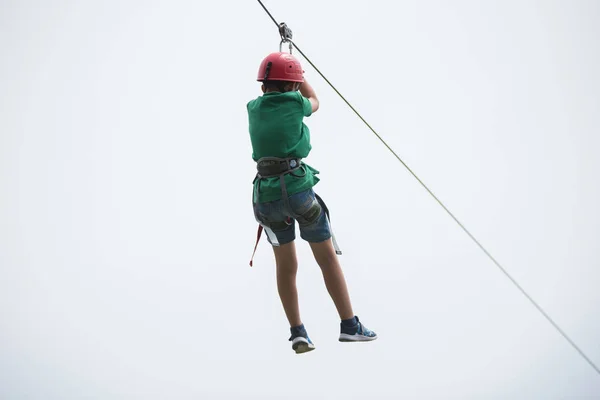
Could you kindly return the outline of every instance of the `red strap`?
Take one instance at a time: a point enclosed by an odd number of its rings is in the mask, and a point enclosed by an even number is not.
[[[256,242],[253,253],[252,252],[252,257],[249,264],[251,268],[253,265],[253,259],[257,249],[258,244],[262,234],[263,229],[263,225],[259,225],[257,233],[257,237]]]

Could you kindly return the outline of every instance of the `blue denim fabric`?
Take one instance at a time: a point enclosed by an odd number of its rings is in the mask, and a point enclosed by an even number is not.
[[[331,229],[325,212],[317,200],[313,189],[309,189],[304,191],[294,194],[289,197],[289,204],[292,210],[288,210],[282,200],[278,200],[270,202],[254,204],[254,212],[259,221],[270,228],[275,234],[280,244],[284,244],[289,243],[295,240],[295,220],[291,215],[294,213],[302,216],[308,220],[307,223],[299,224],[301,238],[308,242],[321,242],[331,238]]]

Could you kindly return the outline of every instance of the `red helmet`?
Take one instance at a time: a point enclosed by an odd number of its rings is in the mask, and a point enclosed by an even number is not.
[[[289,53],[279,52],[269,54],[264,60],[263,60],[259,68],[257,81],[274,80],[279,81],[304,82],[302,66],[298,60]]]

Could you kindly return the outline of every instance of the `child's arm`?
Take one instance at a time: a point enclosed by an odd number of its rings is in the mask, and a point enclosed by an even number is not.
[[[319,107],[319,101],[314,90],[310,84],[305,79],[303,83],[301,84],[300,89],[300,93],[309,100],[312,106],[312,111],[313,113],[317,111]]]

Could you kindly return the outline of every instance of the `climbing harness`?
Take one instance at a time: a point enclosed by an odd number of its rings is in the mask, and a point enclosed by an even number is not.
[[[276,235],[269,224],[264,221],[261,221],[256,209],[256,204],[260,190],[261,180],[265,178],[279,177],[280,183],[282,200],[284,207],[290,214],[286,223],[291,225],[291,218],[297,221],[301,226],[313,222],[303,215],[294,212],[289,202],[289,196],[286,185],[285,178],[288,175],[301,178],[306,175],[305,166],[301,158],[293,157],[286,158],[272,157],[262,157],[257,162],[257,173],[253,182],[254,187],[253,196],[253,206],[255,218],[259,225],[257,233],[257,237],[253,253],[250,262],[250,266],[253,266],[253,260],[263,229],[273,246],[278,247],[279,243]],[[315,194],[316,199],[329,224],[333,243],[336,254],[340,255],[342,254],[331,228],[330,216],[328,208],[320,196]],[[300,175],[294,172],[302,170]]]
[[[291,39],[291,30],[289,30],[289,38],[285,29],[284,30],[285,36],[282,32],[282,24],[278,24],[276,20],[265,6],[261,0],[257,0],[264,10],[279,29],[282,40],[279,46],[285,42],[289,43],[291,52],[292,45],[352,110],[371,131],[386,147],[393,155],[448,214],[498,268],[513,284],[522,294],[540,313],[544,317],[597,373],[600,374],[600,369],[594,363],[560,327],[549,315],[527,292],[491,254],[457,218],[402,159],[398,155],[373,128],[312,62]]]

